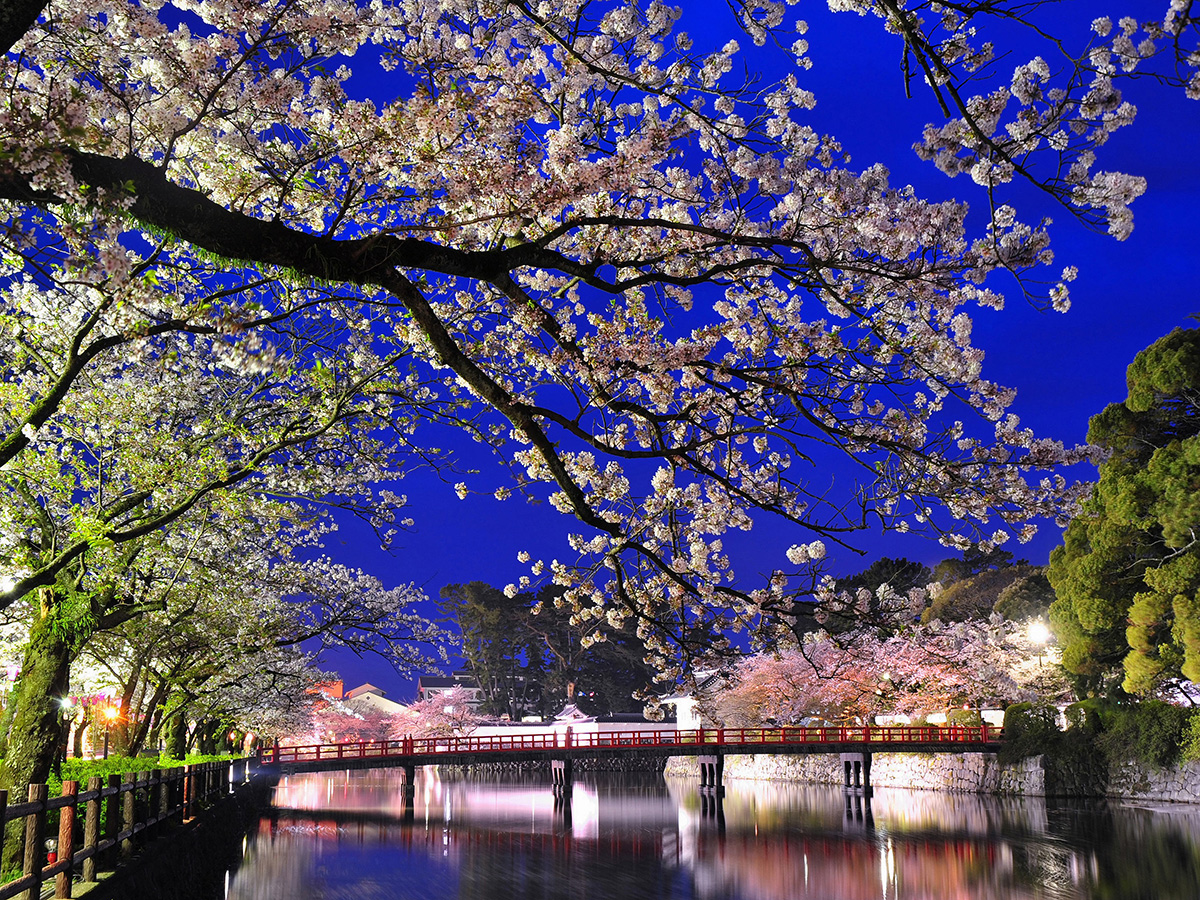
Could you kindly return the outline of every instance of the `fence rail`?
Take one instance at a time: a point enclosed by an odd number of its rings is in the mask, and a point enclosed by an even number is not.
[[[451,758],[457,755],[545,750],[652,747],[710,745],[714,748],[780,748],[798,745],[857,744],[886,745],[897,750],[909,746],[945,745],[948,751],[961,746],[993,743],[1002,739],[1002,728],[985,725],[979,726],[894,726],[878,727],[818,726],[775,728],[677,730],[673,729],[573,733],[569,731],[532,734],[413,738],[332,744],[264,748],[260,759],[265,764],[433,755]]]
[[[27,802],[9,805],[8,791],[0,790],[0,819],[7,828],[9,822],[23,819],[24,853],[22,876],[0,885],[0,900],[20,896],[24,900],[39,900],[44,883],[54,879],[54,898],[71,898],[73,876],[78,872],[83,882],[95,882],[98,866],[111,867],[132,854],[139,843],[170,821],[188,821],[209,798],[228,793],[236,769],[241,769],[242,777],[248,775],[250,760],[238,760],[231,762],[211,762],[163,770],[90,777],[86,790],[79,791],[79,781],[64,781],[61,796],[49,798],[47,784],[29,785]],[[48,813],[58,811],[56,846],[51,856],[46,847]]]

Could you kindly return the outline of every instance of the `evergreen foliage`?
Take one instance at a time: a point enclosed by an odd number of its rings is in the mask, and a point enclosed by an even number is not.
[[[1010,621],[1021,621],[1045,617],[1054,598],[1053,589],[1046,577],[1044,569],[1038,569],[1031,574],[1017,577],[1006,587],[1001,590],[993,607],[994,611]]]
[[[1066,711],[1067,731],[1060,731],[1057,726],[1057,709],[1047,704],[1021,703],[1008,707],[1004,716],[1005,743],[1000,755],[1001,763],[1011,763],[1030,756],[1042,754],[1052,757],[1060,767],[1075,767],[1081,771],[1099,761],[1109,766],[1131,761],[1150,768],[1162,768],[1196,756],[1200,717],[1194,710],[1154,700],[1137,703],[1093,699],[1070,705]]]
[[[506,715],[515,720],[529,714],[552,715],[559,712],[570,696],[583,712],[600,713],[641,711],[642,703],[633,696],[652,687],[653,671],[643,662],[640,644],[629,633],[603,622],[579,622],[562,602],[563,589],[548,585],[535,593],[508,593],[481,582],[448,585],[441,590],[441,611],[461,630],[463,653],[468,667],[483,692],[482,710],[493,715]]]
[[[1078,680],[1081,690],[1110,693],[1116,689],[1118,668],[1123,667],[1122,690],[1145,696],[1178,679],[1200,680],[1200,545],[1195,540],[1200,508],[1200,329],[1177,329],[1139,354],[1127,372],[1128,399],[1110,406],[1091,420],[1088,439],[1111,454],[1099,467],[1100,478],[1082,514],[1070,523],[1061,546],[1052,553],[1048,575],[1058,597],[1050,609],[1052,624],[1063,650],[1063,666]]]

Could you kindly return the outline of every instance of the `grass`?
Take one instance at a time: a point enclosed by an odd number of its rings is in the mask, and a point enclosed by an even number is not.
[[[49,781],[49,797],[61,795],[62,782],[70,780],[79,781],[81,790],[85,790],[88,779],[94,776],[106,777],[111,774],[123,774],[165,769],[208,762],[225,761],[240,758],[233,755],[208,755],[192,754],[183,759],[166,756],[154,757],[129,757],[111,756],[105,759],[83,759],[71,758],[64,761],[61,770],[61,778],[52,774]]]

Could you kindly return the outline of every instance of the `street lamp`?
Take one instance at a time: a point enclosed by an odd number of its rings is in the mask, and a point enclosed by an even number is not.
[[[1040,617],[1029,623],[1027,633],[1029,640],[1037,646],[1039,669],[1040,674],[1043,667],[1043,652],[1047,643],[1051,637],[1051,632]]]

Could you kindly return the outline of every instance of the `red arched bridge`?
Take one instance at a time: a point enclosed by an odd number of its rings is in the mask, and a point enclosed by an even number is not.
[[[868,790],[871,753],[885,752],[940,753],[994,752],[1000,748],[1002,729],[984,724],[980,726],[808,726],[804,727],[682,730],[668,729],[600,732],[544,731],[523,734],[516,728],[512,734],[433,737],[265,748],[259,758],[260,765],[278,767],[283,774],[356,768],[396,767],[405,770],[407,784],[412,785],[416,767],[427,765],[480,765],[494,762],[551,761],[556,790],[569,788],[573,760],[594,758],[700,756],[702,788],[720,788],[724,756],[731,754],[840,754],[846,767],[846,788]]]

